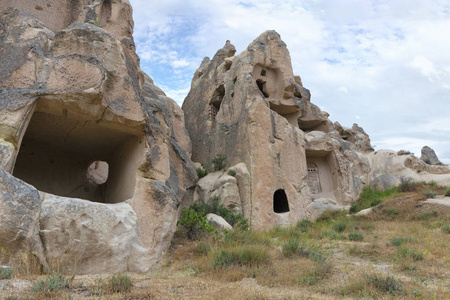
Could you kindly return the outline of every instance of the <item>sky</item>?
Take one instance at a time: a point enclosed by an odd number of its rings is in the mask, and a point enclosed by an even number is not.
[[[294,74],[301,76],[303,85],[311,91],[311,101],[330,114],[330,119],[350,128],[356,122],[368,133],[375,149],[407,150],[420,157],[421,148],[426,145],[434,149],[442,163],[450,163],[450,0],[440,0],[279,0],[130,0],[133,7],[134,26],[134,37],[142,68],[168,96],[174,99],[180,106],[189,91],[192,76],[205,56],[212,57],[229,39],[239,54],[265,30],[277,30],[290,52]]]

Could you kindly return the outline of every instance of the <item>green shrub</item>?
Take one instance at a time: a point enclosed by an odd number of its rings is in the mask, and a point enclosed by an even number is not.
[[[398,280],[396,279],[392,276],[388,275],[385,277],[381,275],[376,274],[366,275],[366,279],[368,283],[379,291],[385,293],[392,294],[390,295],[395,295],[400,292],[402,292],[402,283]]]
[[[203,242],[201,242],[196,245],[196,252],[201,255],[207,255],[210,250],[211,252],[211,247],[209,243]]]
[[[315,225],[309,220],[303,219],[296,224],[296,228],[300,229],[301,232],[306,232]]]
[[[7,279],[11,279],[13,275],[13,269],[10,267],[6,267],[0,266],[0,280]]]
[[[292,240],[288,240],[285,244],[282,245],[282,251],[283,255],[287,257],[291,257],[295,256],[300,247],[300,244],[299,239],[290,239]]]
[[[427,198],[436,198],[434,197],[438,194],[434,191],[430,190],[426,190],[422,192]]]
[[[340,221],[341,222],[337,222],[333,225],[333,229],[337,232],[341,233],[344,232],[347,227],[347,226],[346,222]]]
[[[450,197],[450,187],[447,187],[445,191],[445,196]]]
[[[392,238],[391,240],[391,244],[397,246],[397,247],[400,246],[410,240],[409,238]]]
[[[229,169],[227,173],[229,175],[235,177],[236,175],[236,171],[233,169]]]
[[[433,210],[431,211],[429,211],[421,213],[418,217],[419,219],[423,220],[428,219],[432,217],[436,217],[438,215],[437,211]]]
[[[220,204],[220,197],[216,196],[211,199],[211,204],[201,202],[192,204],[189,209],[191,209],[199,213],[203,211],[205,215],[211,213],[221,216],[233,227],[236,225],[244,229],[248,229],[249,225],[248,220],[244,218],[242,214],[236,214],[232,211],[226,208]]]
[[[362,234],[360,233],[349,233],[348,238],[350,239],[348,240],[355,241],[362,241],[364,238]]]
[[[218,154],[212,159],[213,167],[214,171],[218,171],[224,169],[226,165],[226,156],[222,155],[223,154]]]
[[[187,210],[183,210],[181,214],[180,219],[178,223],[187,231],[187,235],[190,240],[194,240],[198,238],[201,232],[217,232],[213,226],[209,224],[209,223],[204,212],[197,212],[191,208]]]
[[[450,234],[450,224],[446,224],[442,226],[442,229],[445,233]]]
[[[204,169],[199,167],[200,168],[196,168],[197,176],[198,174],[199,179],[205,177],[208,173],[208,171]]]
[[[214,253],[213,258],[213,267],[224,267],[233,265],[256,266],[268,262],[270,258],[268,251],[264,247],[256,246],[243,246],[229,249],[223,249]]]
[[[120,293],[129,291],[133,285],[133,281],[128,275],[121,273],[119,273],[109,278],[109,282],[111,289],[112,292],[116,293]]]
[[[42,293],[46,294],[58,291],[59,290],[67,288],[70,288],[75,276],[76,275],[74,275],[68,279],[63,275],[59,273],[56,272],[47,276],[46,280],[40,279],[36,280],[32,287],[33,291],[37,293]]]
[[[411,192],[415,190],[416,188],[416,183],[410,178],[409,178],[402,176],[400,179],[400,183],[399,188],[401,192]]]

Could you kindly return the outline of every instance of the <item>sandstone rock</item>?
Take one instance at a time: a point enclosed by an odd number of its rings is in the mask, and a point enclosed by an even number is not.
[[[421,150],[421,155],[420,159],[427,163],[427,164],[434,165],[442,165],[442,164],[439,160],[434,150],[431,148],[427,146],[424,146]]]
[[[211,213],[210,213],[206,215],[206,217],[211,225],[213,225],[216,229],[217,230],[223,231],[224,229],[228,230],[232,230],[233,228],[224,218],[218,215]]]
[[[226,156],[227,167],[238,164],[246,169],[241,175],[238,171],[231,195],[235,195],[237,186],[243,213],[254,229],[266,229],[283,224],[293,224],[302,219],[315,217],[323,211],[323,205],[314,204],[313,199],[323,199],[338,209],[347,205],[358,198],[366,179],[370,163],[360,151],[366,151],[370,141],[366,133],[356,123],[347,135],[352,141],[345,141],[328,118],[328,114],[310,102],[311,95],[303,85],[299,76],[294,76],[288,50],[276,31],[267,31],[252,42],[245,51],[234,57],[235,48],[228,42],[216,54],[212,60],[204,59],[194,76],[190,91],[183,104],[186,126],[192,141],[192,157],[210,170],[212,159],[218,155]],[[204,201],[215,181],[219,182],[216,187],[221,185],[220,176],[211,175],[206,179],[200,180],[194,201]],[[213,194],[218,196],[221,192],[218,188]],[[208,180],[208,189],[204,186]]]
[[[12,176],[1,168],[0,169],[0,242],[2,249],[2,257],[0,257],[0,263],[5,263],[9,259],[10,255],[18,251],[36,257],[38,261],[46,270],[48,267],[40,237],[39,236],[39,220],[41,199],[38,191],[31,186]]]
[[[148,270],[148,252],[139,244],[140,240],[137,236],[137,215],[128,203],[110,204],[96,203],[84,200],[60,197],[44,193],[44,199],[42,203],[40,219],[40,232],[47,259],[52,268],[61,268],[62,272],[79,274],[106,273],[113,273],[129,271],[136,272],[144,272]]]
[[[369,153],[368,158],[370,162],[370,170],[368,178],[368,182],[371,187],[380,190],[388,189],[398,185],[402,177],[409,178],[414,181],[435,181],[441,185],[450,185],[450,166],[440,166],[428,165],[420,159],[411,154],[407,155],[398,155],[395,151],[383,150]]]
[[[5,224],[5,234],[10,240],[11,253],[31,245],[35,252],[46,256],[39,259],[45,268],[47,259],[53,263],[59,257],[63,262],[62,268],[82,267],[83,273],[129,271],[145,272],[156,264],[169,246],[174,232],[181,204],[192,198],[197,175],[190,159],[191,143],[184,126],[184,114],[174,101],[166,96],[140,68],[132,37],[131,7],[127,0],[105,1],[92,0],[50,3],[39,1],[6,1],[1,2],[0,57],[0,163],[5,170],[37,188],[31,212],[22,209],[27,224],[37,224],[23,229]],[[67,239],[66,231],[90,239],[85,243],[70,241],[71,254],[59,252]],[[8,200],[20,197],[21,190],[2,188],[2,207]],[[37,189],[47,195],[43,205],[45,212],[40,226],[35,222],[41,207]],[[78,218],[85,214],[98,220],[103,220],[104,224],[84,225]],[[38,249],[39,229],[45,239],[46,253]],[[5,219],[17,217],[18,211],[7,210]],[[58,210],[48,208],[49,199],[57,204]],[[78,202],[78,198],[100,203]],[[93,164],[105,166],[100,169],[91,167]],[[86,244],[93,248],[91,253],[86,248]],[[111,233],[118,229],[116,237]],[[124,217],[135,213],[135,217]]]

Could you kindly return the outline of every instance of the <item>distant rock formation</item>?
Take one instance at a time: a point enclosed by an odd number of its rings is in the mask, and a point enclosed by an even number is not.
[[[427,146],[424,146],[421,150],[421,155],[420,159],[427,163],[427,164],[434,165],[442,165],[435,152],[433,149]]]
[[[211,169],[213,159],[218,155],[226,156],[226,168],[240,164],[240,170],[246,170],[247,176],[237,176],[237,185],[241,209],[253,228],[266,229],[282,224],[293,224],[302,218],[315,218],[325,210],[347,207],[358,198],[365,183],[369,168],[369,162],[363,153],[371,150],[369,136],[356,124],[351,128],[342,127],[339,123],[333,124],[328,118],[328,114],[310,102],[310,93],[302,84],[300,77],[293,74],[289,52],[276,31],[267,31],[250,44],[247,49],[237,56],[235,48],[229,41],[215,55],[212,60],[205,58],[195,73],[189,93],[182,107],[185,113],[185,123],[192,141],[192,160],[201,163],[206,169]],[[195,197],[196,201],[209,201],[206,195],[221,194],[213,191],[205,194],[200,183]],[[216,184],[217,189],[224,184]]]
[[[166,96],[140,68],[132,36],[133,26],[131,7],[127,0],[39,1],[5,1],[1,2],[0,39],[0,222],[1,263],[17,253],[30,251],[45,269],[58,267],[61,271],[74,272],[78,274],[131,271],[144,273],[154,266],[169,246],[176,228],[180,207],[187,194],[192,194],[197,178],[190,156],[192,151],[185,127],[182,109],[171,99]],[[6,8],[10,4],[16,8]]]

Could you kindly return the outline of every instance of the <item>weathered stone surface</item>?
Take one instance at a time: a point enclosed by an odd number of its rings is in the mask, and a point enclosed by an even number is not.
[[[1,168],[0,169],[0,242],[2,249],[2,257],[0,257],[0,263],[8,262],[9,256],[18,251],[28,254],[34,255],[44,268],[48,268],[47,263],[39,234],[39,220],[41,200],[39,193],[36,189],[22,181],[12,176]]]
[[[399,184],[402,177],[409,178],[414,181],[435,181],[441,185],[450,185],[450,166],[440,166],[428,165],[420,159],[411,154],[405,155],[398,155],[395,151],[385,150],[380,151],[373,152],[368,155],[371,170],[369,174],[368,182],[370,186],[376,189],[382,190],[391,188]]]
[[[211,213],[210,213],[206,215],[206,217],[208,220],[209,224],[211,224],[216,230],[223,231],[224,229],[227,230],[232,230],[233,228],[224,218],[218,215]]]
[[[442,164],[439,160],[434,150],[431,148],[427,146],[424,146],[421,150],[421,155],[420,159],[428,164],[433,165],[442,165]]]
[[[250,44],[246,50],[234,57],[235,48],[227,41],[223,49],[219,50],[212,60],[205,58],[192,79],[191,89],[183,105],[186,127],[191,137],[193,158],[208,169],[212,168],[211,161],[219,154],[227,157],[227,167],[238,164],[247,170],[243,173],[237,172],[236,183],[230,184],[234,190],[230,194],[235,195],[237,186],[242,210],[245,217],[249,218],[251,226],[258,229],[267,229],[280,224],[293,224],[301,219],[317,217],[324,209],[345,207],[357,199],[366,180],[369,164],[366,158],[360,151],[367,150],[370,140],[363,130],[355,124],[349,131],[348,137],[353,142],[345,141],[347,136],[342,136],[328,118],[328,114],[310,102],[311,94],[303,87],[300,77],[293,75],[289,52],[276,31],[267,31]],[[218,186],[223,186],[222,177],[212,174],[199,181],[195,201],[204,201],[216,181]],[[220,195],[219,189],[210,195]]]
[[[197,176],[190,157],[191,143],[184,126],[184,114],[174,101],[166,96],[140,68],[132,37],[133,26],[131,7],[126,0],[111,1],[85,0],[81,1],[6,1],[1,2],[0,51],[0,163],[5,170],[22,179],[47,195],[43,205],[45,211],[41,219],[41,232],[45,240],[46,249],[40,262],[61,260],[60,268],[82,268],[82,273],[115,272],[122,270],[145,272],[155,265],[169,246],[174,232],[181,204],[192,197]],[[39,224],[31,229],[12,228],[8,234],[20,236],[27,231],[25,240],[39,239]],[[106,165],[99,178],[90,167],[93,163]],[[20,191],[1,189],[6,198],[15,199]],[[79,219],[84,215],[95,220],[102,220],[103,224],[85,223]],[[67,233],[80,236],[81,240],[67,241]],[[25,247],[25,243],[11,243],[17,249]],[[71,253],[60,252],[67,248],[64,241],[70,246]],[[101,203],[92,203],[74,198],[79,198]],[[59,208],[50,209],[50,202]],[[39,213],[39,197],[36,209]]]
[[[136,272],[144,272],[148,270],[149,262],[148,250],[143,248],[137,235],[137,215],[128,203],[110,204],[96,203],[79,199],[60,197],[48,194],[44,194],[41,210],[40,221],[40,233],[49,265],[54,268],[60,268],[63,272],[80,274],[101,273],[112,273],[129,271]]]

